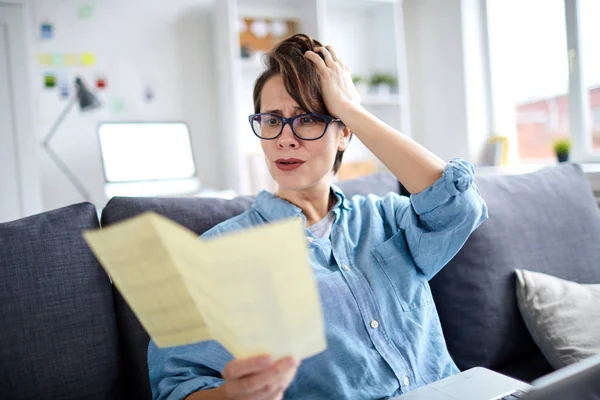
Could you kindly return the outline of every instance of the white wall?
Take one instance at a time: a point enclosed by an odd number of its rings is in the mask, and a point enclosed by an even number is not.
[[[486,64],[486,46],[480,36],[484,27],[482,19],[482,0],[404,0],[404,11],[412,132],[413,138],[445,160],[455,157],[462,157],[475,163],[479,162],[483,147],[489,135],[488,90]]]
[[[28,51],[28,14],[24,5],[19,2],[7,2],[0,0],[0,197],[0,222],[19,218],[43,211],[38,159],[39,151],[33,130],[30,113],[31,107],[31,89],[29,84]]]
[[[57,133],[51,144],[91,193],[95,204],[100,208],[105,204],[104,182],[97,136],[97,124],[101,121],[138,120],[153,121],[182,120],[189,124],[192,135],[192,142],[200,178],[204,187],[218,187],[221,180],[220,172],[214,168],[219,155],[214,151],[219,139],[215,133],[217,125],[215,96],[212,35],[210,25],[212,0],[88,0],[84,2],[77,0],[39,0],[30,2],[32,17],[33,57],[41,53],[55,54],[93,52],[96,56],[96,64],[93,68],[73,67],[48,67],[35,64],[31,79],[37,101],[33,110],[36,132],[40,141],[67,102],[58,98],[58,90],[47,90],[42,87],[42,78],[45,71],[67,72],[70,80],[79,73],[90,86],[98,74],[106,76],[108,88],[98,94],[104,108],[83,114],[73,109]],[[48,157],[44,156],[41,161],[45,209],[50,209],[80,201],[81,197]],[[42,21],[54,23],[55,37],[51,40],[39,40],[39,25]],[[78,10],[81,5],[92,5],[95,10],[91,19],[79,19]],[[155,98],[150,104],[144,100],[144,89],[148,84],[155,90]],[[120,113],[114,109],[114,102],[122,99],[126,106]]]
[[[485,0],[462,0],[461,4],[462,18],[462,34],[465,95],[465,109],[467,125],[467,138],[469,159],[474,162],[482,161],[485,157],[487,140],[492,132],[491,87],[489,64],[489,54],[487,28],[487,15],[485,5]]]

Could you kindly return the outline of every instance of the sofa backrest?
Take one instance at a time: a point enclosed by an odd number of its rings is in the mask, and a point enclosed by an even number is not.
[[[476,176],[476,182],[489,209],[489,218],[470,237],[462,249],[430,283],[450,352],[458,366],[463,370],[476,366],[488,367],[525,380],[535,378],[551,370],[527,331],[516,303],[514,269],[518,268],[541,272],[582,283],[600,283],[600,213],[586,178],[579,165],[565,164],[522,175]]]
[[[102,212],[101,225],[106,226],[130,218],[143,212],[152,210],[169,218],[181,224],[199,235],[216,225],[243,212],[252,205],[253,197],[241,197],[231,200],[207,198],[112,198]],[[143,400],[151,399],[148,377],[147,360],[148,335],[121,295],[115,287],[115,304],[119,329],[119,335],[122,351],[121,355],[124,371],[122,375],[123,383],[126,387],[128,399]],[[341,188],[347,196],[370,193],[384,195],[390,192],[399,192],[399,183],[390,173],[379,173],[365,177],[338,183]]]
[[[84,241],[82,231],[99,228],[96,208],[90,203],[81,203],[11,222],[0,224],[0,399],[91,399],[106,400],[118,398],[117,380],[119,372],[118,341],[111,283]]]

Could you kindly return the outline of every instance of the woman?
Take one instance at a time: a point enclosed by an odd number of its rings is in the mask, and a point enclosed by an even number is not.
[[[402,393],[459,372],[447,350],[428,282],[458,251],[471,233],[487,218],[487,208],[473,182],[473,167],[466,162],[455,158],[447,164],[427,150],[384,123],[362,108],[348,68],[330,46],[326,47],[304,35],[296,35],[279,44],[268,56],[267,70],[256,81],[254,93],[255,114],[249,117],[253,131],[260,139],[270,173],[278,185],[277,193],[260,192],[250,210],[211,229],[203,237],[218,235],[289,217],[300,216],[304,219],[314,273],[319,287],[325,321],[328,350],[300,362],[292,359],[271,360],[268,355],[236,361],[218,342],[210,341],[160,350],[151,342],[148,353],[150,380],[154,399],[267,399],[378,399]],[[356,134],[412,194],[411,199],[391,193],[384,198],[356,196],[349,200],[330,181],[339,167],[352,133]]]

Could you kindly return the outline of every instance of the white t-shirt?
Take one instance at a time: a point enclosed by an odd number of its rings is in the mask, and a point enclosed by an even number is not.
[[[318,238],[321,239],[329,237],[331,230],[335,217],[334,211],[330,211],[324,218],[307,228],[313,233],[313,235]]]

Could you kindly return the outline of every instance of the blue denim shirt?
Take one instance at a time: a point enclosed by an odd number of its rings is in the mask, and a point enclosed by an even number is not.
[[[428,282],[461,248],[469,236],[487,217],[487,207],[473,181],[473,167],[466,161],[455,159],[448,163],[441,178],[425,190],[408,198],[392,192],[383,198],[371,195],[346,198],[338,188],[332,187],[339,200],[334,208],[335,218],[329,238],[317,239],[307,230],[312,267],[318,284],[324,316],[327,344],[326,351],[302,361],[294,381],[285,393],[285,399],[382,399],[403,393],[459,372],[448,352]],[[182,346],[160,349],[151,341],[148,351],[149,376],[154,399],[182,399],[195,391],[217,387],[223,383],[220,373],[233,356],[214,340]],[[251,208],[240,215],[218,225],[202,236],[209,237],[243,229],[285,218],[303,216],[300,208],[263,190],[257,197]]]

